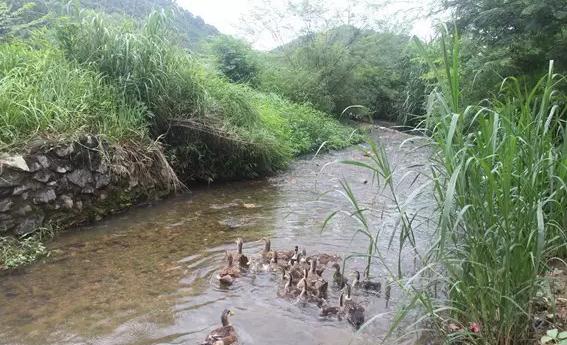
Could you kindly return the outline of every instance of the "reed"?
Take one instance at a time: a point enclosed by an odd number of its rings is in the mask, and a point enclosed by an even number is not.
[[[526,87],[519,78],[510,77],[503,80],[497,98],[482,101],[482,105],[464,106],[460,79],[459,38],[456,33],[443,35],[441,55],[431,56],[422,42],[416,41],[436,78],[438,86],[429,96],[428,115],[422,124],[435,150],[429,181],[405,200],[393,199],[393,207],[399,211],[400,222],[395,232],[400,236],[400,254],[403,246],[411,245],[415,249],[413,217],[404,213],[404,207],[417,194],[428,190],[427,185],[431,185],[437,208],[433,245],[419,256],[423,268],[412,276],[390,273],[401,290],[406,292],[407,302],[399,310],[388,337],[395,334],[394,327],[399,326],[417,308],[424,314],[407,329],[430,324],[446,343],[466,344],[530,344],[535,341],[531,325],[535,312],[535,302],[539,293],[552,300],[544,288],[547,284],[544,277],[549,259],[555,256],[565,257],[567,241],[565,230],[567,225],[567,144],[566,131],[567,97],[558,91],[566,78],[553,73],[553,60],[549,66],[549,72],[530,88]],[[345,213],[359,221],[363,229],[354,229],[355,233],[362,233],[368,237],[369,247],[365,255],[369,261],[383,258],[376,244],[378,237],[359,215],[374,212],[359,206],[348,185],[343,184],[343,193],[354,207]],[[369,162],[346,162],[369,170],[384,180],[377,192],[383,194],[384,187],[395,186],[390,179],[392,170],[383,151],[375,149],[373,144]],[[452,324],[460,330],[448,331],[448,324]]]

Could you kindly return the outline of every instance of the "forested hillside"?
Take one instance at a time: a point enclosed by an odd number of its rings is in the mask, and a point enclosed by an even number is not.
[[[71,1],[55,0],[2,0],[0,4],[0,38],[14,35],[25,36],[30,34],[31,30],[47,25],[55,23],[58,17],[70,15],[80,10],[90,9],[100,11],[105,13],[126,16],[139,20],[143,20],[153,11],[171,11],[175,37],[183,47],[194,48],[206,39],[219,34],[218,30],[214,27],[205,23],[200,17],[196,17],[188,11],[178,6],[171,0],[75,0]]]

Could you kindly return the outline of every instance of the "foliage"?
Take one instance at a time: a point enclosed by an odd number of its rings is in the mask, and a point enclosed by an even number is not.
[[[119,95],[119,90],[111,85],[104,83],[102,77],[96,73],[85,69],[65,60],[61,52],[50,48],[36,50],[25,44],[12,43],[0,45],[0,131],[0,148],[5,149],[28,141],[38,135],[52,137],[70,135],[75,137],[83,133],[102,133],[114,139],[143,136],[146,131],[145,112],[144,107],[126,103]]]
[[[48,19],[44,4],[37,2],[29,2],[21,3],[17,1],[8,1],[2,0],[0,3],[0,42],[8,38],[16,36],[28,36],[32,30],[40,26],[45,25]]]
[[[154,131],[161,132],[167,127],[168,117],[198,115],[204,113],[205,91],[201,85],[202,79],[200,68],[191,57],[169,43],[166,39],[166,22],[169,18],[165,14],[156,12],[150,16],[147,22],[140,27],[126,23],[119,25],[112,25],[100,15],[88,16],[78,23],[72,23],[59,27],[57,34],[60,45],[67,58],[89,67],[102,75],[117,86],[127,100],[144,103],[152,115],[155,126]]]
[[[427,124],[439,151],[433,171],[433,178],[439,211],[436,246],[431,250],[430,265],[440,265],[439,281],[448,286],[450,316],[458,325],[476,321],[482,325],[482,334],[449,334],[450,342],[470,342],[484,344],[521,344],[531,337],[529,331],[534,300],[540,284],[540,275],[546,268],[546,258],[565,251],[567,219],[563,206],[567,201],[567,165],[564,117],[567,112],[565,95],[555,91],[565,79],[554,74],[552,63],[547,75],[542,78],[533,89],[527,89],[517,78],[507,78],[502,84],[502,94],[484,106],[463,106],[460,80],[459,39],[455,34],[452,44],[442,50],[444,77],[439,76],[440,90],[432,93]],[[445,308],[442,301],[427,299],[430,307],[429,312],[434,319],[438,315],[434,308]],[[437,70],[430,59],[433,71]]]
[[[259,68],[254,54],[250,46],[240,40],[227,36],[217,36],[210,41],[210,48],[218,70],[231,81],[237,83],[247,83],[253,86],[257,83],[258,71]]]
[[[545,344],[553,344],[566,345],[567,343],[567,332],[560,332],[556,329],[551,329],[553,330],[548,330],[545,335],[541,337],[540,342],[542,345]]]
[[[171,36],[182,47],[195,49],[199,47],[202,42],[211,37],[219,34],[218,30],[214,27],[205,23],[202,18],[194,16],[171,0],[112,0],[108,1],[92,0],[1,0],[0,5],[0,39],[13,36],[22,37],[28,37],[32,29],[45,26],[51,27],[58,22],[59,18],[76,15],[81,11],[89,9],[112,15],[119,20],[129,18],[138,21],[143,20],[154,11],[168,12],[172,14],[169,25],[172,29]]]
[[[8,269],[23,266],[31,263],[37,260],[41,257],[47,255],[47,250],[39,236],[31,236],[20,239],[16,239],[12,237],[0,237],[0,269]]]
[[[483,92],[467,86],[467,91],[474,92],[474,102],[486,97],[497,88],[502,76],[517,75],[529,82],[533,85],[545,71],[544,61],[554,60],[556,70],[563,74],[567,72],[567,59],[564,52],[567,48],[567,13],[564,0],[483,0],[474,2],[461,0],[443,0],[443,6],[454,14],[455,24],[465,39],[465,49],[463,53],[463,72],[469,80],[477,80],[476,86],[481,86]]]
[[[375,117],[388,118],[395,118],[402,107],[404,96],[401,91],[406,83],[402,78],[408,37],[400,34],[359,29],[352,26],[340,26],[326,31],[309,34],[279,48],[266,57],[264,64],[264,70],[261,75],[261,89],[269,91],[278,92],[297,102],[310,102],[318,109],[339,115],[347,107],[354,104],[359,104],[368,108]]]

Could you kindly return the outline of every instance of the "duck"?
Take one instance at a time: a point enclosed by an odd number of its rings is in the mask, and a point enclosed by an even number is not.
[[[343,313],[344,313],[348,322],[357,330],[364,324],[365,320],[365,310],[362,306],[351,299],[351,288],[350,284],[346,284],[346,295],[344,301]]]
[[[293,251],[275,251],[279,254],[278,255],[282,260],[289,261],[295,258],[295,260],[298,260],[299,250],[299,248],[296,244]]]
[[[299,288],[294,285],[293,279],[294,279],[292,275],[286,273],[286,272],[283,268],[282,271],[282,280],[286,281],[284,288],[277,292],[279,297],[288,298],[296,298],[300,295],[301,291]]]
[[[232,253],[229,255],[233,256],[233,260],[234,262],[238,262],[240,266],[244,267],[248,267],[250,263],[248,258],[247,256],[243,254],[243,242],[242,238],[238,238],[236,241],[237,247],[237,251],[236,253]]]
[[[319,316],[322,317],[327,317],[338,316],[340,319],[344,311],[344,293],[341,293],[339,299],[339,305],[337,306],[333,306],[321,307]]]
[[[308,258],[311,259],[316,258],[318,261],[318,263],[325,266],[332,262],[335,263],[341,259],[340,257],[336,255],[332,255],[325,253],[319,253],[321,254],[314,255]]]
[[[345,278],[341,271],[340,265],[338,263],[334,263],[331,267],[335,269],[335,271],[333,275],[333,280],[340,288],[344,287],[345,284],[347,284],[348,280],[349,279]]]
[[[322,277],[323,272],[325,271],[325,267],[320,267],[318,266],[319,260],[316,258],[310,260],[310,271],[311,275],[317,275],[318,277]]]
[[[324,280],[318,272],[317,267],[317,259],[315,259],[310,262],[311,269],[308,271],[304,269],[304,277],[307,282],[309,287],[312,291],[317,297],[324,298],[327,296],[328,282]]]
[[[264,270],[267,271],[276,272],[282,268],[286,269],[287,265],[286,264],[281,262],[281,260],[279,260],[279,255],[277,252],[273,252],[273,254],[272,258],[269,263],[264,265]]]
[[[228,263],[226,267],[225,267],[218,273],[217,278],[221,284],[226,285],[232,285],[234,278],[236,278],[240,276],[240,269],[239,267],[234,265],[233,258],[233,256],[227,254],[226,258],[227,258]]]
[[[360,272],[358,271],[354,271],[355,278],[354,279],[352,283],[352,286],[356,288],[360,288],[364,290],[380,292],[381,290],[381,283],[379,282],[374,282],[367,280],[361,281],[360,278]]]
[[[265,242],[264,248],[260,254],[261,257],[264,262],[268,262],[270,261],[272,257],[271,246],[271,241],[267,238],[263,238],[264,244]]]
[[[299,301],[311,303],[315,304],[319,307],[321,308],[325,303],[324,299],[313,294],[309,292],[308,288],[308,284],[304,277],[302,279],[298,282],[297,287],[301,289],[301,293],[299,295],[297,299],[299,303]]]
[[[304,271],[309,268],[308,264],[304,262],[302,264],[301,259],[302,258],[301,254],[298,254],[297,258],[292,258],[288,264],[288,268],[289,272],[295,279],[299,280],[304,277],[305,277]]]
[[[229,309],[225,309],[222,314],[221,317],[222,326],[210,332],[203,343],[200,345],[226,345],[237,344],[238,340],[236,332],[233,326],[229,323],[228,317],[235,314]]]

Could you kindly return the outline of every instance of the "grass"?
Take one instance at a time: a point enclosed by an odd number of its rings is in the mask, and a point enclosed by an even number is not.
[[[440,65],[427,53],[424,45],[417,41],[439,83],[429,98],[428,115],[423,125],[436,151],[429,183],[421,186],[405,200],[397,199],[393,187],[402,181],[392,181],[393,175],[385,153],[373,144],[369,162],[346,162],[372,171],[381,181],[379,193],[389,186],[394,197],[392,203],[400,218],[395,234],[399,235],[400,254],[405,244],[415,249],[413,215],[406,214],[403,207],[417,194],[432,186],[437,206],[437,220],[431,248],[420,250],[422,269],[414,276],[403,276],[399,266],[398,272],[389,272],[390,277],[407,296],[406,304],[398,311],[389,337],[394,334],[394,328],[410,315],[412,310],[418,309],[425,315],[407,328],[431,326],[446,344],[533,344],[536,340],[532,325],[540,295],[552,301],[544,276],[548,260],[556,256],[565,258],[567,239],[567,140],[566,133],[567,97],[559,91],[566,78],[553,73],[553,61],[547,74],[531,89],[514,77],[503,80],[498,98],[483,101],[482,106],[463,106],[460,83],[459,39],[456,33],[451,39],[444,37]],[[379,234],[368,226],[367,215],[372,211],[361,206],[345,182],[342,191],[353,207],[342,212],[356,219],[362,225],[355,232],[368,237],[369,247],[366,254],[356,254],[368,258],[368,264],[383,257],[376,246]],[[474,323],[479,329],[470,328]]]
[[[452,342],[462,341],[483,344],[516,344],[529,343],[533,335],[530,331],[536,295],[540,290],[547,260],[554,255],[565,255],[567,216],[564,206],[567,202],[567,156],[565,130],[566,96],[556,91],[565,79],[553,73],[553,61],[547,74],[532,88],[526,88],[517,78],[508,78],[502,82],[501,97],[489,101],[489,105],[462,107],[459,74],[459,40],[456,34],[451,45],[443,49],[444,75],[437,78],[443,86],[433,93],[428,122],[430,131],[439,151],[434,172],[435,190],[440,213],[436,247],[432,248],[431,261],[442,263],[451,311],[448,316],[461,326],[476,322],[483,326],[479,334],[462,333],[448,335]]]
[[[27,45],[15,43],[0,45],[0,149],[4,151],[21,145],[40,135],[45,137],[76,136],[82,133],[101,133],[113,138],[137,137],[145,133],[147,126],[143,116],[144,112],[143,107],[127,103],[120,97],[116,88],[103,82],[102,77],[98,74],[65,60],[60,52],[49,48],[37,50]]]
[[[265,95],[244,85],[232,84],[192,55],[169,42],[168,15],[157,12],[151,15],[145,23],[126,21],[118,22],[95,12],[85,11],[80,17],[63,19],[55,30],[36,34],[31,41],[4,44],[0,49],[0,76],[2,80],[0,100],[0,145],[3,150],[21,149],[35,136],[70,140],[84,133],[103,134],[113,141],[132,139],[141,141],[164,140],[171,161],[184,180],[201,179],[226,179],[264,175],[283,168],[295,156],[316,150],[323,144],[327,149],[341,148],[362,138],[325,114],[305,105],[294,104],[275,95]],[[205,128],[205,132],[185,126],[183,130],[172,127],[172,121],[186,121]]]
[[[49,254],[49,253],[44,243],[46,239],[53,237],[54,233],[51,228],[41,228],[34,234],[20,238],[16,238],[9,236],[0,236],[0,270],[16,268],[22,266],[32,263]]]

